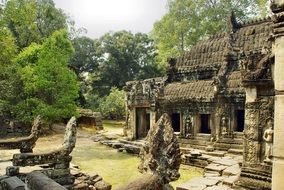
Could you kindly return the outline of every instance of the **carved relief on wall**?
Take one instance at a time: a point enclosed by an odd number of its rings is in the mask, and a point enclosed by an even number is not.
[[[215,131],[216,129],[216,140],[220,139],[218,138],[226,137],[230,136],[232,133],[230,125],[230,109],[231,109],[229,105],[228,105],[223,102],[219,102],[218,105],[218,107],[216,111],[216,115],[217,123]]]
[[[258,110],[256,109],[246,109],[245,116],[245,132],[244,134],[246,139],[251,140],[257,140],[258,138]]]
[[[245,143],[245,153],[244,158],[246,163],[256,163],[258,159],[259,146],[258,139],[258,127],[259,121],[258,123],[259,115],[258,104],[254,102],[252,103],[246,103],[245,120],[245,129],[244,133]]]
[[[257,143],[253,141],[247,141],[245,144],[246,151],[245,152],[245,161],[251,163],[255,163],[257,160],[257,152],[258,148],[257,147]]]
[[[267,162],[270,160],[272,153],[272,147],[273,125],[273,120],[268,118],[273,118],[273,111],[274,101],[273,97],[257,99],[256,102],[248,103],[246,104],[245,127],[245,162],[252,163],[263,162]]]

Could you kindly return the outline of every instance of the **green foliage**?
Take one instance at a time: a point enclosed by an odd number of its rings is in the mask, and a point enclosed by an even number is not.
[[[154,24],[152,35],[158,47],[159,52],[158,61],[159,65],[163,68],[168,57],[175,57],[182,54],[198,41],[222,30],[226,30],[226,23],[229,15],[233,10],[239,21],[243,21],[253,17],[259,16],[261,13],[265,12],[264,6],[262,0],[189,0],[169,0],[169,12],[159,21]]]
[[[7,26],[11,31],[16,40],[17,45],[21,48],[28,47],[32,43],[42,43],[43,39],[51,35],[55,31],[60,29],[67,28],[67,18],[65,14],[60,10],[55,8],[54,2],[51,0],[9,0],[5,9],[3,17]]]
[[[76,113],[76,109],[75,100],[78,96],[79,87],[76,80],[76,76],[68,67],[68,62],[74,52],[72,45],[68,38],[67,32],[64,29],[56,32],[41,45],[32,44],[32,45],[22,51],[14,61],[20,66],[18,69],[18,74],[20,75],[22,83],[22,99],[15,105],[14,109],[15,117],[24,122],[31,122],[34,117],[39,114],[43,116],[46,121],[51,122],[57,121],[61,119],[70,117]]]
[[[15,40],[9,30],[0,25],[0,78],[0,113],[1,115],[5,115],[7,109],[8,111],[9,107],[9,101],[15,99],[15,83],[17,82],[17,78],[15,74],[15,69],[13,64],[12,63],[12,59],[16,56],[17,50],[17,48],[15,44]],[[0,21],[1,23],[1,18]]]
[[[125,107],[124,102],[125,104],[124,96],[125,98],[125,93],[123,90],[119,90],[116,88],[112,88],[109,95],[106,97],[104,99],[101,103],[99,108],[104,117],[109,117],[112,119],[121,119],[125,114]]]
[[[110,89],[114,86],[120,89],[125,85],[125,82],[132,80],[143,79],[158,76],[160,72],[157,67],[155,60],[156,56],[156,49],[153,40],[148,37],[148,35],[140,33],[134,34],[130,32],[124,31],[119,31],[121,32],[109,33],[103,36],[99,41],[100,45],[99,46],[102,57],[102,61],[100,63],[99,68],[97,72],[92,73],[93,87],[95,89],[101,94],[99,95],[105,95],[109,93]]]
[[[94,72],[98,67],[102,56],[99,51],[99,42],[98,44],[96,40],[93,40],[87,37],[83,36],[84,37],[78,37],[72,40],[72,44],[75,50],[75,54],[71,60],[69,64],[69,66],[75,71],[78,76],[82,75],[87,72]]]

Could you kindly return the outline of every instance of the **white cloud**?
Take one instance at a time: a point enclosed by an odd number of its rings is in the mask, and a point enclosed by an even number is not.
[[[66,12],[70,14],[75,21],[77,27],[83,27],[87,29],[89,37],[98,37],[109,31],[115,31],[124,29],[126,30],[130,30],[134,32],[149,32],[152,28],[153,23],[161,18],[165,14],[166,10],[166,4],[167,0],[67,0],[55,0],[56,6],[62,8]]]

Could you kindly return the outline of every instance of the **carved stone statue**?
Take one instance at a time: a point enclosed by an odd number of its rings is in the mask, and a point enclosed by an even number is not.
[[[267,121],[267,128],[264,132],[263,137],[264,142],[265,140],[265,157],[264,161],[267,162],[271,162],[272,151],[273,139],[273,132],[274,134],[273,127],[273,119],[271,118],[270,117]]]
[[[223,136],[228,134],[228,125],[227,118],[223,115],[221,118],[220,122],[221,134]]]
[[[186,118],[185,129],[185,133],[186,137],[190,137],[193,136],[192,128],[193,126],[192,125],[191,116],[187,116]]]
[[[139,167],[139,171],[144,174],[142,177],[129,183],[128,185],[119,189],[120,190],[155,190],[174,189],[168,183],[177,180],[180,176],[179,172],[179,168],[181,163],[181,156],[178,141],[174,133],[173,129],[171,125],[171,117],[167,114],[163,114],[161,118],[157,122],[154,126],[150,129],[146,138],[146,142],[142,149],[140,153],[141,159],[141,163]]]

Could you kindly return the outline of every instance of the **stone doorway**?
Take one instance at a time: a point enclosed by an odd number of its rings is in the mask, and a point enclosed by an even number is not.
[[[211,134],[210,123],[210,114],[200,114],[200,133]]]
[[[146,137],[148,132],[150,128],[150,113],[147,112],[147,108],[136,108],[136,135],[137,139],[140,139]]]
[[[173,113],[171,119],[172,117],[172,126],[174,130],[174,132],[180,132],[180,114],[178,113]]]
[[[237,110],[236,113],[237,122],[236,131],[238,132],[242,132],[244,131],[245,115],[245,110]]]

